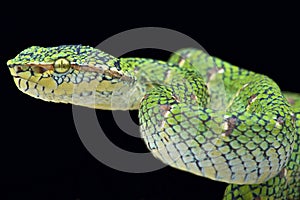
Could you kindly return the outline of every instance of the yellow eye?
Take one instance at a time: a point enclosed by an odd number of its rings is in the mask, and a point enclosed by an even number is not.
[[[71,66],[70,61],[64,58],[59,58],[61,59],[57,59],[54,63],[54,68],[55,72],[60,73],[64,73],[68,71]]]

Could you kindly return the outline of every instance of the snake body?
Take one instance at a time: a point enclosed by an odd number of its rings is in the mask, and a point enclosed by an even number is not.
[[[140,131],[147,146],[154,156],[163,162],[173,167],[215,180],[229,183],[223,199],[300,199],[299,157],[300,95],[291,93],[283,93],[274,81],[267,77],[238,67],[211,56],[200,50],[190,48],[181,50],[173,54],[168,62],[145,58],[116,58],[97,49],[88,46],[74,45],[61,45],[63,46],[45,48],[34,46],[24,50],[13,59],[8,61],[9,69],[18,88],[23,92],[37,98],[47,101],[69,103],[99,109],[116,110],[139,109]]]

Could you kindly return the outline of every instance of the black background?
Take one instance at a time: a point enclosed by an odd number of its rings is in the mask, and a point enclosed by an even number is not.
[[[22,50],[32,45],[47,46],[55,46],[63,44],[79,44],[95,46],[105,39],[120,32],[133,28],[148,26],[164,27],[179,31],[197,40],[209,53],[239,66],[261,73],[266,74],[275,80],[283,90],[300,92],[298,74],[299,60],[299,15],[294,4],[272,4],[264,5],[260,4],[228,5],[215,4],[209,5],[195,5],[182,2],[172,7],[163,7],[152,2],[145,2],[138,8],[127,9],[121,5],[90,4],[86,2],[80,2],[77,8],[46,2],[36,8],[32,5],[10,5],[2,6],[1,16],[0,62],[1,66],[0,79],[1,124],[0,155],[0,178],[1,188],[0,199],[125,199],[190,199],[194,198],[203,199],[221,199],[225,188],[227,184],[216,182],[168,167],[151,173],[139,174],[134,174],[117,171],[106,166],[99,162],[89,154],[79,139],[73,122],[71,105],[48,103],[28,96],[20,92],[15,86],[6,66],[6,61],[15,56]],[[139,152],[146,151],[142,141],[127,136],[118,129],[114,123],[109,111],[97,111],[100,116],[99,121],[108,131],[111,140],[123,148]],[[130,53],[129,55],[136,56],[153,57],[159,59],[167,59],[169,53],[153,50],[145,50]],[[135,121],[137,112],[132,112]],[[73,1],[72,5],[78,4]]]

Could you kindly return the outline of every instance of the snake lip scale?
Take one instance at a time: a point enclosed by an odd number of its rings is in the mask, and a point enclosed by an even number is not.
[[[22,51],[14,58],[7,62],[10,72],[17,87],[23,92],[33,97],[57,103],[68,103],[93,108],[107,110],[139,110],[139,119],[141,136],[154,157],[175,168],[217,181],[228,183],[223,199],[251,200],[276,199],[300,199],[300,141],[299,137],[300,115],[300,94],[281,91],[278,85],[267,76],[246,70],[219,59],[211,56],[200,50],[191,48],[182,49],[172,54],[168,61],[164,61],[145,58],[116,58],[109,54],[89,46],[75,45],[62,45],[55,47],[45,47],[33,46]]]

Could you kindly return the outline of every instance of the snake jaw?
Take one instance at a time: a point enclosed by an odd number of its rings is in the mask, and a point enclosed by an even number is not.
[[[22,79],[26,81],[34,81],[29,79],[33,78],[31,77],[39,78],[46,75],[46,72],[48,77],[51,73],[51,69],[52,71],[53,67],[51,64],[43,65],[31,63],[28,64],[13,64],[9,65],[9,69],[11,74],[13,77],[14,78]]]

